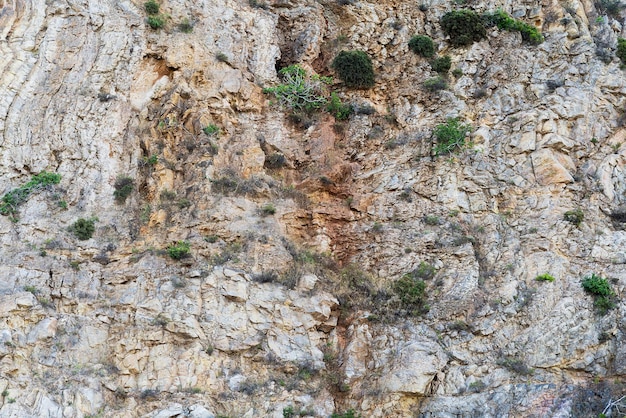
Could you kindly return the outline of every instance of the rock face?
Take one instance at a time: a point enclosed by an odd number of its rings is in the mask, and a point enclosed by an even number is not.
[[[0,417],[243,417],[328,416],[353,410],[365,417],[569,417],[597,416],[611,400],[626,394],[625,255],[626,131],[622,125],[626,79],[614,54],[626,12],[590,2],[473,2],[469,7],[481,13],[501,9],[541,30],[546,41],[538,45],[525,44],[520,33],[488,28],[485,40],[454,49],[445,38],[438,21],[452,6],[446,2],[376,1],[161,1],[159,15],[164,27],[152,30],[143,1],[0,0],[0,361]],[[277,107],[262,90],[279,83],[279,68],[297,63],[310,74],[334,76],[331,61],[342,50],[364,50],[372,59],[377,81],[372,89],[349,90],[337,78],[326,87],[355,110],[345,122],[322,110],[308,114]],[[408,50],[408,40],[417,33],[434,38],[439,56],[450,55],[453,72],[447,75],[448,89],[430,93],[421,85],[435,74],[429,62]],[[451,117],[473,126],[470,145],[446,157],[433,155],[433,129]],[[615,307],[602,316],[579,282],[593,273],[609,280]],[[32,176],[45,171],[61,175],[60,184],[30,184]],[[93,235],[81,236],[72,225],[81,218],[94,225]],[[402,278],[414,284],[424,280],[424,300],[416,301],[416,288],[401,288]],[[547,272],[555,281],[534,280]]]

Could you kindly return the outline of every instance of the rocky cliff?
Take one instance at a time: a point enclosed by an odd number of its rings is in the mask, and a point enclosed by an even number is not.
[[[626,78],[615,53],[626,13],[617,1],[444,1],[254,0],[164,0],[152,11],[140,0],[0,0],[0,194],[0,417],[329,417],[566,417],[617,416],[618,407],[604,409],[626,393],[626,304],[622,301],[626,277],[624,102]],[[346,121],[323,110],[298,114],[278,105],[268,90],[281,82],[279,70],[294,63],[310,76],[334,77],[324,88],[353,109]],[[453,46],[440,26],[442,15],[458,8],[483,13],[501,10],[541,31],[545,41],[530,45],[519,32],[488,26],[484,38],[467,46]],[[376,83],[369,89],[348,89],[333,69],[332,61],[341,50],[364,50],[372,59]],[[437,56],[452,58],[446,89],[430,92],[422,83],[436,76],[428,60],[408,50],[409,39],[419,33],[435,39]],[[435,155],[433,131],[453,117],[470,128],[471,144],[445,155]],[[584,277],[602,279],[610,287],[603,306],[580,286]]]

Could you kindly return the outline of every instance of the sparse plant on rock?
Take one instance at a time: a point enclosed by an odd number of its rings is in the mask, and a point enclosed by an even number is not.
[[[167,247],[167,251],[169,256],[173,259],[178,260],[188,257],[190,254],[190,244],[186,241],[178,241],[178,242]]]
[[[430,92],[434,92],[447,89],[448,88],[448,84],[445,78],[441,76],[436,76],[438,77],[430,78],[424,81],[422,85],[423,85],[424,89]]]
[[[543,281],[554,282],[555,280],[555,278],[549,274],[548,273],[544,273],[544,274],[539,275],[534,279],[538,281]]]
[[[622,38],[618,38],[617,43],[617,47],[616,56],[620,59],[621,63],[626,65],[626,39]]]
[[[544,41],[544,38],[537,28],[522,21],[515,19],[502,10],[498,10],[492,13],[486,13],[483,18],[487,24],[497,26],[499,29],[509,31],[518,31],[522,36],[523,41],[534,45],[538,45]]]
[[[346,120],[353,112],[353,107],[349,104],[343,104],[340,99],[336,93],[332,92],[330,98],[326,107],[326,110],[331,114],[338,120]]]
[[[327,102],[325,95],[325,86],[331,82],[331,79],[315,75],[310,77],[303,68],[297,65],[291,65],[280,70],[279,73],[283,82],[277,86],[263,89],[264,93],[273,94],[278,101],[278,105],[296,112],[309,112],[323,107]]]
[[[435,155],[441,155],[448,154],[458,149],[462,149],[467,145],[466,140],[466,136],[472,129],[470,125],[461,123],[459,118],[448,118],[445,124],[441,124],[436,126],[433,132],[436,142],[434,149]]]
[[[340,79],[344,82],[347,87],[364,89],[373,87],[375,82],[374,79],[374,72],[371,59],[366,52],[357,50],[351,51],[341,51],[334,59],[332,63],[332,67],[337,73]]]
[[[115,189],[113,194],[115,198],[116,203],[121,204],[125,204],[126,200],[132,191],[134,186],[133,183],[133,179],[127,176],[118,176],[116,180],[114,185],[114,189]]]
[[[149,16],[147,20],[148,25],[153,29],[155,30],[163,28],[165,24],[165,20],[163,16],[159,15],[155,15],[157,16]]]
[[[401,307],[411,316],[418,316],[429,311],[429,307],[426,302],[426,296],[425,291],[426,285],[424,281],[417,279],[410,274],[406,274],[392,285],[392,289],[399,298],[401,303]]]
[[[6,193],[0,200],[0,214],[15,218],[19,205],[25,202],[31,193],[59,183],[61,179],[61,175],[54,173],[49,173],[45,171],[33,176],[30,181],[23,185]]]
[[[581,224],[584,218],[584,214],[582,210],[580,209],[573,209],[575,210],[571,210],[564,213],[564,220],[565,220],[573,224],[577,227]]]

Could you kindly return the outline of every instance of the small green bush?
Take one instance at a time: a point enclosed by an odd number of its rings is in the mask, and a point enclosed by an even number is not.
[[[213,124],[210,124],[203,128],[203,132],[208,136],[219,135],[220,131],[219,127],[217,125]]]
[[[430,92],[434,92],[447,89],[448,88],[448,84],[445,78],[441,76],[436,76],[438,77],[430,78],[424,81],[422,85],[423,85],[424,89]]]
[[[584,277],[581,283],[583,289],[594,297],[594,306],[599,314],[604,315],[611,309],[612,309],[616,306],[615,299],[615,294],[606,278],[603,278],[592,273],[591,276]]]
[[[465,139],[468,133],[472,130],[471,126],[460,122],[459,118],[448,118],[445,124],[440,124],[436,126],[433,132],[436,142],[434,149],[435,155],[439,155],[448,154],[460,148],[464,148],[467,144]]]
[[[582,222],[584,218],[584,214],[582,210],[580,209],[573,209],[575,210],[568,211],[564,213],[564,220],[565,220],[573,224],[578,227]]]
[[[125,203],[127,198],[131,193],[134,187],[133,183],[133,179],[127,176],[121,175],[123,176],[118,176],[114,184],[114,193],[113,193],[116,203],[121,204]]]
[[[470,45],[474,42],[479,41],[486,37],[486,29],[481,18],[476,12],[469,10],[457,10],[446,13],[442,17],[440,22],[443,32],[450,37],[450,43],[454,46],[465,46]]]
[[[178,260],[188,257],[190,254],[190,244],[186,241],[178,241],[178,242],[167,247],[167,251],[169,256],[173,259]]]
[[[95,231],[95,223],[96,219],[94,218],[88,219],[80,218],[70,226],[70,231],[80,240],[86,240],[90,239]]]
[[[158,15],[156,16],[149,16],[147,20],[148,25],[153,29],[155,30],[163,28],[165,24],[165,20],[162,16]]]
[[[606,278],[603,278],[595,274],[591,274],[591,276],[585,276],[581,283],[583,288],[586,292],[591,294],[595,296],[609,296],[613,294],[611,287]]]
[[[425,35],[414,35],[410,40],[408,44],[410,50],[415,53],[421,56],[426,58],[430,58],[434,56],[436,48],[434,43],[432,39]]]
[[[146,2],[143,4],[148,15],[157,15],[159,12],[160,8],[159,4],[154,1],[155,0],[151,0]]]
[[[622,38],[618,38],[617,42],[617,47],[616,56],[621,60],[622,64],[626,64],[626,39]]]
[[[353,112],[353,107],[349,104],[343,104],[340,99],[336,93],[332,92],[330,98],[326,107],[326,110],[338,120],[344,120],[348,119]]]
[[[555,280],[555,278],[549,274],[548,273],[544,273],[544,274],[539,275],[534,279],[537,281],[543,281],[554,282]]]
[[[374,71],[370,57],[363,51],[355,50],[353,51],[342,51],[336,56],[331,65],[333,69],[337,72],[340,79],[344,82],[347,87],[354,88],[370,88],[374,86]]]
[[[184,33],[189,33],[193,32],[193,24],[188,20],[190,19],[184,18],[178,25],[178,30]]]
[[[275,205],[271,203],[266,203],[268,204],[263,205],[260,210],[260,214],[263,216],[267,216],[272,215],[276,213],[276,209]]]
[[[425,291],[426,285],[424,281],[415,279],[411,274],[406,274],[392,285],[392,289],[399,298],[401,303],[401,307],[411,316],[416,316],[428,312],[429,308],[426,302],[426,296]]]
[[[431,63],[431,68],[438,73],[443,74],[447,73],[450,70],[451,66],[451,57],[447,55],[446,56],[435,58]]]

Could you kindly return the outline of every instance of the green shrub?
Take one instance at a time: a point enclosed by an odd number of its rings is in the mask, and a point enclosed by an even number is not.
[[[469,45],[486,37],[486,30],[481,18],[476,12],[469,10],[458,10],[449,12],[442,16],[440,22],[443,32],[450,37],[450,43],[454,46],[464,46]]]
[[[70,231],[80,240],[86,240],[90,239],[95,231],[95,223],[96,219],[94,218],[88,219],[80,218],[70,226]]]
[[[114,189],[115,189],[113,194],[115,198],[116,203],[121,204],[125,203],[127,198],[131,193],[134,187],[133,183],[133,179],[127,176],[118,176],[114,184]]]
[[[513,31],[518,31],[522,36],[523,41],[535,45],[542,43],[544,39],[541,33],[535,27],[524,22],[515,19],[502,10],[498,10],[494,12],[486,14],[483,17],[485,21],[489,25],[496,25],[500,30]]]
[[[620,60],[622,64],[626,64],[626,39],[622,38],[618,38],[617,48],[616,55]]]
[[[203,132],[207,135],[209,136],[218,135],[220,131],[219,127],[217,125],[213,124],[210,124],[203,128]]]
[[[582,210],[580,209],[573,209],[575,210],[568,211],[564,213],[564,220],[565,220],[573,224],[578,227],[582,222],[584,218],[584,214]]]
[[[0,215],[15,217],[19,205],[25,202],[30,194],[43,189],[49,186],[60,183],[61,175],[54,173],[49,173],[44,171],[36,175],[33,175],[30,181],[23,185],[6,193],[0,200]]]
[[[156,30],[164,27],[165,23],[165,19],[162,16],[159,15],[155,16],[149,16],[147,20],[148,25],[153,29]]]
[[[330,84],[332,80],[330,78],[317,76],[309,76],[303,68],[297,65],[291,65],[280,70],[279,72],[283,83],[275,87],[266,88],[262,91],[267,94],[273,94],[276,98],[280,106],[287,108],[295,112],[310,112],[326,105],[327,101],[325,97],[325,85]]]
[[[462,124],[458,118],[448,118],[445,124],[441,124],[436,126],[433,132],[436,142],[434,149],[435,155],[439,155],[448,154],[460,148],[464,148],[466,145],[466,136],[472,129],[470,125]]]
[[[431,68],[438,73],[443,73],[444,74],[448,72],[450,70],[451,66],[451,57],[447,55],[446,56],[435,58],[431,63]]]
[[[272,215],[276,213],[276,209],[275,205],[271,203],[266,203],[268,204],[263,205],[260,210],[260,214],[263,216],[267,216]]]
[[[190,244],[186,241],[178,241],[178,242],[167,247],[167,251],[169,256],[173,259],[178,260],[188,257],[190,254]]]
[[[414,35],[410,40],[408,44],[410,50],[415,53],[421,56],[427,58],[432,58],[435,54],[435,45],[432,39],[425,35]]]
[[[554,282],[555,280],[555,278],[549,274],[547,273],[543,273],[545,274],[538,275],[535,279],[535,280],[540,281],[545,281]]]
[[[427,79],[422,84],[425,89],[430,92],[434,92],[447,89],[448,85],[446,79],[441,76],[436,77]]]
[[[459,68],[455,68],[452,72],[453,76],[457,78],[463,76],[463,71]]]
[[[586,292],[591,294],[595,296],[609,296],[613,294],[611,287],[606,278],[603,278],[595,274],[591,274],[591,276],[587,276],[581,281],[582,286]]]
[[[330,418],[360,418],[363,416],[360,414],[356,415],[356,412],[352,409],[349,410],[343,413],[333,413]]]
[[[340,79],[344,82],[347,87],[354,88],[370,88],[374,86],[374,71],[370,57],[363,51],[355,50],[353,51],[341,51],[335,58],[332,63],[332,68],[337,72]]]
[[[583,289],[594,297],[594,305],[598,313],[602,315],[606,314],[608,311],[616,306],[615,301],[615,294],[606,278],[603,278],[592,273],[591,276],[584,277],[581,283]]]
[[[157,15],[159,12],[160,7],[158,3],[157,4],[154,0],[150,0],[150,1],[144,3],[144,6],[146,11],[148,15]]]
[[[392,285],[392,289],[399,298],[401,303],[401,307],[410,315],[415,316],[428,312],[429,308],[426,302],[426,298],[425,291],[426,285],[424,281],[415,279],[411,274],[406,274]]]
[[[178,24],[178,28],[181,32],[185,33],[189,33],[193,32],[193,24],[188,20],[190,19],[185,18]]]
[[[326,107],[326,110],[338,120],[346,120],[353,112],[353,107],[349,104],[343,104],[340,99],[336,93],[332,92],[330,98]]]
[[[526,365],[524,361],[518,358],[514,357],[507,357],[500,360],[499,364],[516,373],[521,375],[528,376],[533,374],[534,370]]]

